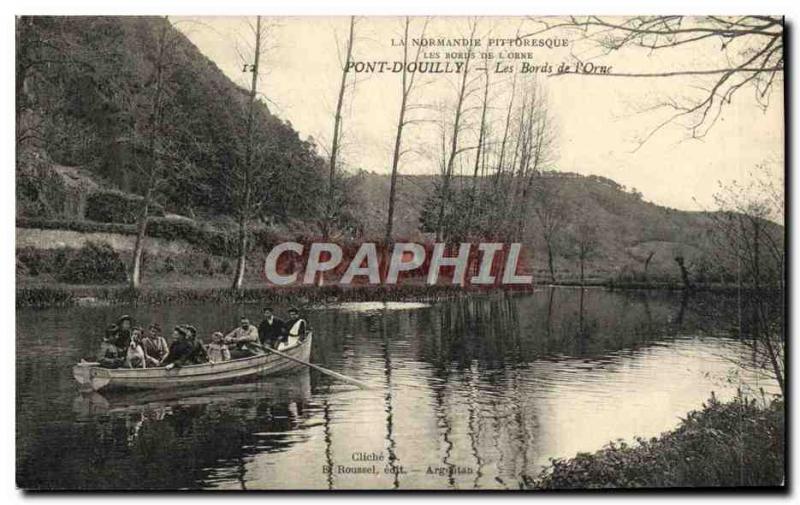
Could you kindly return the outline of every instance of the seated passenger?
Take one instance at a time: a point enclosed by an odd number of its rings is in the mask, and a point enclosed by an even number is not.
[[[133,318],[127,314],[122,316],[118,319],[117,326],[118,330],[113,343],[120,349],[125,350],[129,345],[132,332]]]
[[[260,345],[258,331],[257,327],[253,326],[246,317],[242,317],[240,321],[240,326],[231,331],[225,338],[225,343],[236,346],[231,350],[232,359],[256,355],[261,353],[258,350]]]
[[[192,352],[190,358],[190,362],[193,364],[199,364],[206,363],[210,360],[202,341],[197,336],[197,329],[193,326],[188,324],[183,326],[187,331],[187,337],[192,346]]]
[[[258,333],[262,346],[268,346],[273,349],[277,349],[280,342],[284,341],[287,333],[284,322],[278,318],[274,316],[273,311],[271,307],[264,307],[263,312],[264,318],[258,327]]]
[[[113,342],[116,338],[118,331],[118,327],[115,325],[110,325],[106,330],[101,342],[98,352],[96,356],[96,360],[102,367],[109,368],[119,368],[123,363],[124,359],[121,350],[115,346]]]
[[[207,347],[207,352],[210,362],[214,363],[218,363],[230,360],[231,356],[230,351],[223,341],[224,338],[222,332],[214,332],[211,337],[211,342]]]
[[[126,352],[125,363],[125,367],[130,368],[146,368],[147,363],[146,356],[141,344],[142,328],[134,328],[132,331],[129,345]]]
[[[157,366],[166,357],[169,350],[169,346],[166,340],[162,335],[161,328],[156,322],[150,325],[147,333],[142,337],[141,344],[143,349],[149,366]]]
[[[182,326],[176,326],[173,331],[173,340],[170,346],[167,356],[161,361],[160,365],[170,369],[176,366],[182,366],[187,364],[191,364],[190,360],[194,350],[193,344],[187,339],[188,331]]]
[[[295,345],[299,342],[303,342],[307,337],[307,325],[304,319],[300,318],[298,309],[292,308],[288,311],[289,318],[285,323],[288,333],[287,337],[279,347],[278,350],[285,348],[291,347]]]

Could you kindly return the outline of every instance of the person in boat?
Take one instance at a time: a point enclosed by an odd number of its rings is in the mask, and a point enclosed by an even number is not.
[[[218,363],[231,360],[231,356],[230,351],[224,341],[224,335],[220,332],[214,332],[211,337],[211,342],[207,347],[207,354],[210,362],[214,363]]]
[[[233,349],[231,349],[231,355],[233,359],[251,356],[259,354],[258,347],[260,346],[258,328],[250,323],[248,318],[242,317],[240,320],[240,325],[227,334],[224,340],[226,344],[233,344]]]
[[[188,339],[188,331],[182,326],[176,326],[173,331],[173,340],[170,346],[167,356],[161,361],[160,365],[170,369],[176,366],[183,366],[191,363],[190,360],[194,350],[194,346]]]
[[[132,332],[133,320],[130,315],[125,314],[120,317],[117,322],[117,328],[118,328],[114,343],[119,349],[125,350],[129,347]]]
[[[183,326],[187,332],[187,337],[192,346],[192,352],[190,358],[191,364],[198,364],[207,363],[209,359],[206,349],[201,339],[197,338],[197,329],[191,325],[187,324]]]
[[[307,337],[307,324],[305,320],[300,317],[299,310],[293,307],[288,311],[289,319],[286,321],[285,326],[287,330],[287,338],[281,346],[285,348],[295,345],[299,342],[303,342]]]
[[[114,343],[118,333],[118,327],[114,323],[107,328],[101,342],[100,347],[96,356],[96,360],[103,368],[118,368],[123,364],[124,360],[122,352]]]
[[[125,361],[125,367],[130,368],[146,368],[147,364],[146,355],[141,344],[143,330],[140,328],[134,328],[132,331],[129,345],[126,352]]]
[[[162,335],[162,330],[159,324],[153,322],[149,327],[147,333],[142,337],[141,344],[143,349],[149,366],[156,366],[167,357],[169,349],[169,345],[166,340]]]
[[[287,330],[283,321],[275,316],[271,307],[264,307],[263,312],[264,318],[258,327],[258,333],[262,346],[267,346],[276,350],[280,342],[284,340],[287,334]]]

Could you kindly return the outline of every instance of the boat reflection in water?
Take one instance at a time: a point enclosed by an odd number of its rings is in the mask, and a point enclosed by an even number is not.
[[[315,425],[311,421],[311,383],[309,371],[304,368],[289,375],[268,377],[255,382],[166,390],[153,390],[129,392],[81,393],[73,401],[73,412],[76,418],[97,442],[96,453],[101,454],[103,465],[96,473],[108,475],[113,488],[119,489],[119,483],[113,475],[130,467],[136,472],[136,484],[143,489],[162,489],[215,487],[215,483],[235,484],[240,489],[246,488],[246,464],[256,454],[284,452],[294,445],[305,441],[311,436],[308,430]]]
[[[79,419],[99,415],[138,413],[150,410],[186,406],[200,406],[215,403],[226,403],[240,401],[253,401],[268,400],[292,402],[307,401],[311,395],[310,375],[308,369],[303,369],[284,376],[275,376],[255,382],[202,386],[191,388],[183,388],[135,391],[101,392],[82,392],[73,401],[73,410]]]

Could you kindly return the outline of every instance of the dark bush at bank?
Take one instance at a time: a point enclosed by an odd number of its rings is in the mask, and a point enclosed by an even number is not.
[[[105,223],[122,223],[131,224],[136,223],[142,211],[143,197],[115,190],[103,190],[94,192],[87,196],[85,214],[86,219],[93,221]],[[149,206],[149,215],[156,217],[164,217],[164,209],[154,201]]]
[[[603,449],[593,454],[581,453],[569,460],[554,459],[538,478],[527,479],[529,487],[541,489],[642,488],[763,486],[781,486],[784,481],[784,402],[779,399],[773,400],[765,407],[763,402],[745,398],[741,394],[730,403],[721,403],[713,396],[701,410],[690,412],[677,429],[650,440],[638,439],[636,444],[610,443]]]

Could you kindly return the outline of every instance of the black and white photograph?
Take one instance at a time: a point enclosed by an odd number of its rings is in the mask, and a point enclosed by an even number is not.
[[[21,491],[491,491],[754,490],[782,493],[788,491],[788,198],[786,35],[793,22],[779,13],[768,15],[298,15],[261,14],[254,3],[248,15],[165,15],[170,6],[147,15],[25,14],[14,15],[15,340],[13,344],[15,481]]]

